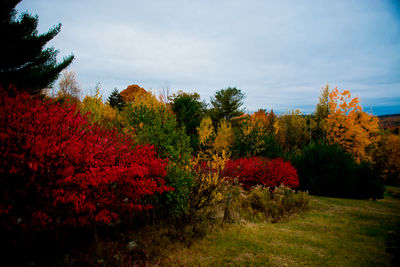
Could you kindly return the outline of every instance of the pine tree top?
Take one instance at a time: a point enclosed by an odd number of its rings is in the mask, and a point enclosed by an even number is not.
[[[16,5],[22,0],[2,0],[0,3],[0,33],[2,37],[2,42],[0,42],[0,83],[4,88],[8,88],[10,84],[34,94],[40,93],[41,89],[51,87],[53,83],[58,77],[60,72],[71,64],[74,58],[73,54],[64,58],[61,63],[57,63],[56,56],[59,51],[52,47],[46,48],[46,44],[60,32],[61,28],[61,24],[56,25],[47,32],[39,35],[37,28],[39,19],[37,15],[34,16],[28,13],[22,13],[17,20]]]

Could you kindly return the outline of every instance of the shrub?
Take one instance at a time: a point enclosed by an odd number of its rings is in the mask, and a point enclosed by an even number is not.
[[[223,194],[224,178],[222,175],[227,158],[224,150],[220,155],[217,153],[213,153],[210,155],[200,154],[192,159],[187,169],[193,174],[193,185],[190,191],[189,198],[189,210],[187,215],[193,220],[207,212],[207,208],[213,206],[224,198]]]
[[[380,181],[374,173],[370,165],[365,163],[358,165],[350,154],[347,153],[337,145],[330,145],[320,143],[316,144],[312,144],[304,148],[301,154],[293,158],[292,162],[298,171],[301,190],[307,190],[312,194],[337,197],[368,198],[379,198],[383,196],[382,186]]]
[[[127,103],[122,112],[122,116],[126,124],[127,130],[131,126],[134,132],[132,137],[140,144],[152,144],[155,148],[161,158],[169,158],[168,172],[165,180],[167,184],[173,186],[175,190],[158,200],[160,212],[165,216],[171,215],[175,217],[182,215],[187,208],[188,204],[187,202],[188,196],[192,182],[192,177],[184,168],[190,159],[192,150],[190,144],[190,139],[186,134],[184,128],[180,127],[176,120],[176,118],[166,106],[160,103],[154,106],[150,105],[151,101],[141,103]]]
[[[165,186],[166,160],[159,159],[151,146],[138,146],[133,149],[133,144],[129,139],[113,130],[104,129],[96,125],[90,125],[74,106],[65,107],[35,98],[31,98],[26,94],[19,94],[14,98],[0,92],[0,215],[3,229],[30,231],[34,229],[44,229],[67,225],[75,227],[86,226],[92,227],[96,224],[107,224],[130,217],[135,212],[152,208],[151,195],[172,190],[172,187]]]
[[[266,221],[276,222],[288,217],[292,214],[303,211],[308,208],[309,198],[308,193],[301,191],[296,192],[288,187],[282,186],[277,187],[272,191],[267,187],[257,186],[248,191],[241,191],[240,193],[232,194],[232,199],[225,210],[225,220],[233,221],[236,216],[236,220],[243,219],[253,221]]]
[[[230,160],[228,161],[224,170],[223,175],[233,180],[237,179],[246,189],[248,189],[256,185],[261,185],[273,188],[282,184],[291,188],[297,188],[299,184],[297,173],[296,169],[289,163],[280,158],[269,160],[264,158],[254,157],[249,158],[243,158],[235,160]]]
[[[193,185],[193,174],[184,168],[175,164],[171,162],[170,163],[167,168],[167,176],[165,177],[166,183],[170,186],[175,190],[167,192],[156,199],[157,203],[157,208],[156,215],[162,218],[168,218],[177,219],[182,217],[188,211],[189,207],[189,196],[191,189]]]
[[[354,192],[354,197],[362,199],[370,198],[377,199],[383,198],[384,191],[384,187],[381,180],[377,174],[373,169],[371,163],[367,162],[362,162],[357,165],[356,171],[355,186]]]

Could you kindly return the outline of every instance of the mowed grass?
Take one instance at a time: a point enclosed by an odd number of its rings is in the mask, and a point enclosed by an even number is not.
[[[354,200],[312,196],[310,203],[310,209],[304,213],[284,222],[274,224],[270,223],[246,223],[226,225],[219,230],[209,234],[203,239],[196,242],[189,247],[177,247],[162,261],[162,265],[179,266],[303,266],[307,265],[318,266],[391,266],[393,254],[388,252],[387,248],[391,246],[399,229],[400,215],[400,199],[386,193],[385,199],[376,201],[370,200]],[[391,187],[390,191],[400,193],[400,188]]]

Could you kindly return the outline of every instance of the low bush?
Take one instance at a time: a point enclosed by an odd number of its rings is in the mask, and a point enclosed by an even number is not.
[[[357,164],[351,155],[347,153],[337,145],[330,145],[320,143],[309,145],[303,149],[302,153],[296,156],[291,160],[298,171],[301,190],[307,190],[312,194],[336,197],[365,198],[383,198],[383,187],[381,182],[368,163]]]
[[[161,219],[167,219],[172,222],[174,220],[182,218],[187,212],[189,208],[189,196],[191,189],[193,186],[193,174],[187,170],[183,167],[173,163],[174,162],[170,162],[167,168],[167,174],[165,178],[166,183],[174,188],[174,190],[167,192],[156,198],[157,203],[155,212],[155,216]]]
[[[207,216],[208,208],[214,206],[224,199],[224,178],[222,174],[227,160],[224,150],[221,154],[215,152],[210,154],[204,153],[200,154],[192,159],[188,167],[193,175],[193,185],[190,191],[189,198],[189,209],[187,215],[190,219],[192,221],[202,217]]]
[[[235,187],[232,192],[233,192],[231,200],[225,209],[224,220],[231,221],[245,220],[250,221],[267,221],[276,222],[284,219],[295,213],[298,213],[308,208],[309,197],[307,192],[300,191],[296,192],[288,187],[282,185],[272,190],[267,187],[257,186],[249,190],[241,190],[240,187]]]
[[[226,165],[223,174],[226,177],[231,180],[237,180],[244,188],[248,189],[257,185],[261,185],[273,188],[282,184],[291,188],[297,188],[299,184],[297,172],[295,168],[289,163],[280,158],[272,159],[273,160],[257,157],[252,157],[250,158],[243,158],[235,160],[229,160]]]

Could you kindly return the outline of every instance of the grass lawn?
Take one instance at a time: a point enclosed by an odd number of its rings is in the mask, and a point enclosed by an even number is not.
[[[227,225],[223,228],[208,235],[203,239],[196,242],[189,247],[176,247],[160,264],[175,266],[269,266],[302,266],[306,265],[319,266],[390,266],[394,254],[387,251],[388,247],[394,246],[400,223],[400,188],[388,187],[392,194],[385,192],[385,199],[376,201],[343,199],[312,196],[310,202],[310,209],[302,214],[287,221],[275,224],[267,223],[246,223]]]

